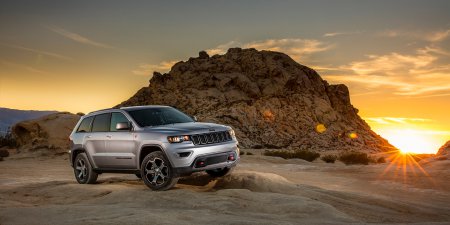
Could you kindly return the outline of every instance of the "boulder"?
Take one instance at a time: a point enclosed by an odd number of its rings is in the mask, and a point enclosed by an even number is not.
[[[56,113],[44,116],[36,119],[19,122],[12,127],[12,134],[16,140],[20,151],[42,149],[51,149],[57,152],[63,152],[69,150],[69,135],[81,116],[65,112],[60,113]]]

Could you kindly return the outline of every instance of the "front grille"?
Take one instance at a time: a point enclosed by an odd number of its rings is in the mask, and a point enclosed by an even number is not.
[[[229,133],[230,132],[224,131],[220,132],[215,132],[200,134],[191,135],[191,139],[195,146],[196,145],[204,145],[208,144],[219,143],[228,141],[232,140],[232,138]]]

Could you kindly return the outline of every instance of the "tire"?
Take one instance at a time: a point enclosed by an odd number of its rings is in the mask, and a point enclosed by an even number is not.
[[[233,168],[224,167],[226,168],[221,168],[210,170],[206,170],[207,173],[212,177],[222,177],[230,174],[233,170]]]
[[[145,156],[141,165],[141,173],[142,179],[147,186],[151,189],[156,191],[160,191],[167,190],[173,187],[178,181],[178,177],[176,177],[170,164],[170,163],[165,156],[161,151],[155,151]]]
[[[98,177],[98,174],[93,170],[92,166],[89,161],[87,156],[84,152],[77,155],[74,162],[74,171],[75,177],[78,183],[83,184],[95,184]]]

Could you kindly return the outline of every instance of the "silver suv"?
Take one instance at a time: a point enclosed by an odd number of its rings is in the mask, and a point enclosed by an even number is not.
[[[154,190],[168,190],[177,183],[179,177],[189,175],[194,172],[203,171],[214,177],[220,177],[229,173],[239,160],[239,153],[238,142],[232,129],[227,126],[210,123],[202,123],[174,108],[166,106],[138,106],[116,109],[109,109],[92,112],[82,117],[75,127],[70,136],[71,145],[70,160],[77,181],[82,184],[88,184],[95,183],[99,173],[129,173],[134,174],[143,180],[148,187]]]

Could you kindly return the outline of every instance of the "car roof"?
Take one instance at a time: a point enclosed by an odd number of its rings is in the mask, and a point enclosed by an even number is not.
[[[122,107],[120,108],[121,110],[130,111],[141,109],[154,108],[164,108],[169,107],[171,106],[159,105],[147,105],[143,106],[138,106]]]
[[[108,108],[94,111],[90,112],[84,116],[86,117],[103,113],[114,112],[128,111],[132,111],[140,109],[153,108],[162,108],[169,107],[171,106],[159,105],[147,105],[143,106],[135,106],[116,108]]]

